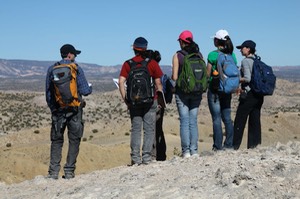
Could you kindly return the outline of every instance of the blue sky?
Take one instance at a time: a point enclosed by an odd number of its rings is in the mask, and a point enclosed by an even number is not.
[[[66,43],[70,43],[83,52],[77,58],[77,62],[92,63],[108,66],[121,64],[127,59],[132,57],[133,53],[131,45],[136,37],[143,36],[149,41],[148,48],[159,50],[162,56],[161,65],[171,65],[172,56],[180,48],[177,40],[180,33],[184,30],[193,31],[194,37],[206,59],[209,52],[215,49],[211,37],[219,29],[227,29],[235,47],[249,38],[257,43],[257,52],[267,64],[274,66],[300,65],[299,57],[300,35],[300,0],[254,0],[250,1],[230,0],[225,1],[217,0],[191,0],[187,1],[171,0],[153,0],[149,1],[133,0],[112,0],[108,1],[94,0],[43,0],[0,0],[0,59],[19,59],[49,61],[60,59],[59,48]],[[239,64],[242,59],[240,52],[236,48],[235,50]]]

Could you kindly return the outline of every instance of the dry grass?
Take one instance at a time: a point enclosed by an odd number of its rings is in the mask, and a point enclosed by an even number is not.
[[[46,105],[44,93],[38,92],[0,92],[0,98],[1,102],[0,109],[0,181],[8,183],[14,183],[23,181],[27,179],[31,179],[37,175],[46,175],[48,169],[50,145],[50,113]],[[130,161],[130,149],[129,145],[130,133],[130,119],[126,107],[121,101],[119,93],[116,89],[115,91],[103,93],[95,93],[86,98],[87,106],[84,113],[85,125],[85,130],[77,165],[76,173],[79,174],[128,164]],[[266,97],[262,112],[262,126],[263,136],[262,145],[266,146],[278,142],[285,143],[290,140],[299,140],[299,110],[300,88],[299,84],[282,80],[278,80],[277,85],[277,89],[272,97]],[[164,120],[164,129],[167,145],[167,155],[170,159],[175,155],[179,155],[180,151],[179,123],[177,109],[173,100],[173,104],[169,105],[166,110]],[[212,128],[211,117],[207,105],[206,95],[203,95],[203,99],[201,105],[198,119],[199,131],[199,148],[200,152],[210,150],[212,145]],[[233,100],[232,116],[233,120],[238,102],[236,95]],[[65,157],[67,149],[67,141],[63,149],[62,166],[65,162]],[[245,148],[246,136],[243,140],[242,148]]]

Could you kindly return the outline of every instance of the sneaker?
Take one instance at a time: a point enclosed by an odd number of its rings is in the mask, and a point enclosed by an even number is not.
[[[143,164],[144,165],[148,165],[156,161],[157,160],[152,160],[148,161],[143,161],[142,165]]]
[[[75,177],[75,174],[72,172],[67,172],[67,174],[66,172],[64,176],[62,176],[62,178],[67,179],[71,179]]]
[[[132,161],[131,160],[131,164],[126,165],[129,166],[138,166],[142,164],[141,162],[137,162],[139,163]]]
[[[195,153],[190,156],[193,158],[199,157],[199,154]]]
[[[190,153],[185,153],[181,156],[184,158],[188,158],[191,157]]]
[[[53,179],[57,180],[58,178],[58,173],[50,173],[45,177],[49,179]]]
[[[235,149],[232,147],[224,147],[223,150],[226,151],[233,151]]]

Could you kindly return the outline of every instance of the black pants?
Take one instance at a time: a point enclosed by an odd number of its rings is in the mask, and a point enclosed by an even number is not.
[[[157,115],[156,128],[155,138],[154,140],[152,153],[152,157],[156,159],[158,161],[162,161],[166,160],[166,144],[163,129],[163,124],[164,108],[160,108],[160,109]]]
[[[49,171],[48,169],[49,174],[59,173],[61,167],[60,165],[62,154],[62,149],[64,142],[64,132],[67,126],[68,132],[69,145],[66,163],[64,166],[64,171],[73,173],[75,169],[76,160],[79,152],[79,147],[81,139],[83,135],[83,131],[82,112],[82,108],[78,108],[78,112],[56,112],[52,114],[51,140],[51,149]]]
[[[237,110],[234,122],[234,130],[233,145],[234,149],[239,149],[240,146],[242,141],[244,129],[248,118],[248,133],[247,148],[254,148],[259,144],[261,144],[261,109],[264,99],[264,97],[255,95],[252,91],[249,91],[244,97],[240,97],[239,102],[240,100]]]

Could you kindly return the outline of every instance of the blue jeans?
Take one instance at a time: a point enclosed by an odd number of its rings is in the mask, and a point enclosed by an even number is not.
[[[222,147],[228,148],[232,148],[233,146],[233,123],[231,117],[231,94],[227,94],[223,92],[218,92],[216,95],[209,90],[208,91],[207,95],[209,108],[211,114],[213,125],[213,148],[220,150],[224,148]],[[223,139],[222,124],[222,120],[225,126],[226,138],[223,147]]]
[[[153,104],[141,106],[142,107],[131,107],[130,109],[131,125],[131,140],[130,144],[131,150],[131,158],[132,164],[136,164],[147,163],[151,161],[151,155],[153,144],[153,143],[155,136],[156,116],[157,104],[157,100],[155,100]],[[144,134],[143,138],[142,155],[142,159],[140,152],[142,136],[142,126],[143,128]]]
[[[198,126],[197,119],[199,107],[202,99],[202,95],[200,95],[186,94],[179,91],[177,91],[175,95],[175,97],[180,119],[180,134],[181,140],[182,154],[185,154],[190,153],[191,155],[199,153],[198,152]]]

